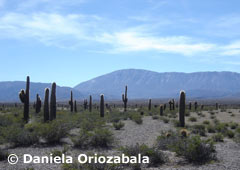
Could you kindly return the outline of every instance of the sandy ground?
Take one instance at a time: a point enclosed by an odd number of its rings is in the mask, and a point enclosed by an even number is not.
[[[123,129],[119,131],[117,131],[112,128],[115,138],[119,142],[115,144],[115,147],[110,150],[102,150],[98,151],[107,155],[113,155],[117,152],[117,148],[120,146],[128,145],[126,146],[134,145],[137,143],[142,144],[144,143],[150,146],[153,145],[158,135],[163,131],[173,129],[173,125],[164,123],[160,120],[154,120],[149,116],[145,116],[143,119],[143,124],[139,125],[134,122],[130,120],[123,121],[125,125]],[[168,156],[170,160],[165,164],[157,168],[147,168],[157,170],[157,169],[164,170],[205,170],[240,170],[240,145],[226,138],[224,143],[215,144],[216,146],[218,161],[214,163],[200,166],[196,166],[189,164],[181,158],[175,156],[175,154],[170,152],[165,152]],[[41,156],[45,156],[50,154],[55,149],[59,150],[63,150],[63,146],[55,146],[53,147],[37,147],[19,148],[9,149],[8,152],[17,154],[19,156],[19,160],[18,164],[14,165],[10,165],[7,161],[0,162],[0,170],[26,170],[26,168],[34,168],[34,170],[61,170],[61,164],[23,164],[22,155],[25,153],[33,155]],[[235,119],[230,117],[228,113],[219,111],[218,115],[219,119],[225,119],[224,116],[229,116],[229,120],[236,120],[236,117],[240,115],[238,110],[233,110],[236,115]],[[86,150],[72,149],[68,151],[68,154],[75,156],[79,154],[89,152]],[[96,151],[92,150],[92,152],[98,152],[96,149]],[[208,113],[205,114],[208,115]]]

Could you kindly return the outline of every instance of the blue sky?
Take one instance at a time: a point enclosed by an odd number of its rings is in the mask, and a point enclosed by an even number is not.
[[[0,81],[25,80],[26,75],[31,75],[31,81],[40,82],[51,82],[55,81],[61,86],[74,86],[81,82],[112,71],[129,68],[145,69],[160,72],[185,72],[208,71],[229,71],[240,72],[240,0],[234,0],[164,0],[0,0]]]

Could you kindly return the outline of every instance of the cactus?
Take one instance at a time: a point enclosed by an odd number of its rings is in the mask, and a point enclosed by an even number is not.
[[[172,110],[172,101],[170,99],[168,103],[169,103],[169,109]]]
[[[125,86],[125,94],[126,95],[122,94],[122,100],[124,104],[124,111],[127,111],[127,104],[128,100],[127,95],[127,86]]]
[[[77,101],[75,99],[74,104],[74,111],[77,112]]]
[[[149,112],[151,109],[151,99],[149,99],[148,108]]]
[[[69,102],[70,108],[72,113],[73,111],[73,94],[71,90],[71,96]]]
[[[194,105],[194,107],[195,111],[196,111],[198,107],[198,104],[195,100]]]
[[[203,110],[204,109],[204,105],[202,104],[201,106],[201,110]]]
[[[172,109],[175,110],[175,101],[176,100],[172,99]]]
[[[83,103],[84,107],[84,110],[86,110],[88,106],[88,102],[87,99],[84,99],[84,105]]]
[[[35,109],[36,113],[39,113],[41,110],[41,97],[40,99],[39,94],[36,95],[36,100]]]
[[[105,95],[101,94],[100,101],[100,117],[104,117],[104,96]]]
[[[191,101],[189,104],[189,110],[191,110],[192,106]]]
[[[166,107],[166,104],[164,104],[163,108],[165,111]]]
[[[55,119],[56,119],[56,84],[55,81],[52,85],[51,93],[50,100],[50,118],[49,116],[50,121],[51,121]]]
[[[49,90],[47,87],[45,90],[44,106],[44,122],[47,122],[49,119]]]
[[[92,110],[92,96],[90,94],[89,101],[89,112],[93,111]]]
[[[27,76],[26,86],[26,90],[24,92],[23,88],[19,93],[19,97],[22,103],[24,103],[24,114],[23,112],[24,116],[24,119],[27,123],[29,119],[29,94],[30,82],[30,78],[31,77]]]
[[[160,105],[160,115],[163,116],[163,107],[164,109],[163,105]]]
[[[185,104],[186,96],[184,91],[180,91],[180,95],[179,106],[179,117],[180,127],[184,127],[185,125]]]

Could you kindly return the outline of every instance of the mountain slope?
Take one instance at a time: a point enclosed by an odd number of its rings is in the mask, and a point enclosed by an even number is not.
[[[21,89],[25,89],[26,87],[26,82],[22,81],[16,81],[10,82],[12,81],[7,81],[5,82],[0,82],[0,102],[19,102],[18,94]],[[82,94],[78,91],[69,87],[63,87],[57,86],[56,91],[56,96],[58,101],[66,100],[70,99],[70,91],[73,90],[73,94],[75,99],[83,98],[83,94]],[[51,84],[49,83],[35,83],[31,82],[30,85],[30,99],[31,101],[35,101],[36,95],[38,93],[43,101],[44,98],[44,92],[46,87],[51,88]]]
[[[154,98],[175,97],[179,96],[179,90],[185,90],[188,96],[198,98],[204,98],[227,97],[239,97],[240,87],[240,74],[231,72],[207,72],[185,73],[179,73],[173,72],[165,73],[161,73],[144,70],[132,69],[126,69],[113,72],[93,79],[85,82],[81,83],[74,88],[82,92],[87,93],[93,93],[98,94],[102,93],[113,98],[120,99],[121,95],[124,91],[124,86],[128,84],[128,94],[129,98]]]

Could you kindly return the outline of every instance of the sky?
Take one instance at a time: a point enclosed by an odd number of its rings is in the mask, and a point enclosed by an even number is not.
[[[211,71],[227,71],[240,72],[240,0],[234,0],[121,0],[0,0],[0,81],[25,80],[28,74],[33,82],[55,82],[61,86],[73,86],[90,79],[116,70],[132,68],[150,70],[160,72],[186,72]]]

